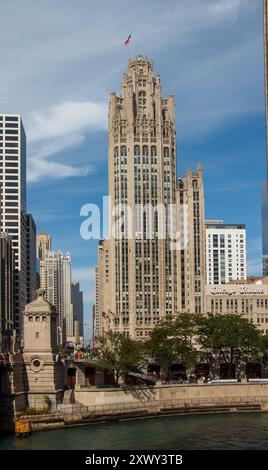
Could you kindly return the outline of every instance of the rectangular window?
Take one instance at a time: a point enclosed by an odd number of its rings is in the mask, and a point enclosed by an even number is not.
[[[18,121],[18,116],[5,116],[5,121],[7,122],[14,121]]]
[[[14,122],[15,123],[9,122],[7,122],[5,127],[8,128],[18,128],[18,124]]]
[[[6,154],[18,154],[18,149],[14,149],[6,148]]]
[[[11,155],[7,156],[6,154],[5,159],[6,161],[10,161],[9,160],[18,162],[18,155]]]
[[[18,193],[18,189],[16,188],[6,188],[5,191],[6,194],[15,193],[15,194]]]
[[[18,136],[13,135],[15,136],[7,136],[7,134],[5,138],[6,142],[11,141],[18,141]]]
[[[6,135],[7,133],[10,134],[14,134],[18,135],[18,130],[8,129],[6,129]]]
[[[17,180],[18,178],[18,176],[16,175],[6,175],[6,180]]]
[[[13,148],[17,148],[18,146],[18,142],[10,142],[6,143],[6,148],[13,147]],[[8,151],[7,149],[6,151]]]

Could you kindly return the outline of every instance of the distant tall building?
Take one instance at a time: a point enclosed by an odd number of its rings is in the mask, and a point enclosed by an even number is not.
[[[73,309],[71,291],[72,286],[71,271],[71,257],[68,253],[62,256],[62,271],[63,293],[63,307],[64,317],[66,324],[66,335],[67,339],[74,336],[74,330]]]
[[[77,321],[79,322],[79,336],[84,336],[83,319],[84,314],[83,309],[83,293],[80,289],[80,283],[77,281],[73,282],[72,283],[72,288],[71,292],[72,296],[73,314],[73,318],[74,322]]]
[[[247,277],[246,240],[246,227],[242,224],[226,224],[222,221],[206,221],[206,262],[207,284],[224,284],[238,280],[245,281]]]
[[[98,246],[98,265],[95,270],[95,303],[93,323],[93,336],[95,340],[100,335],[109,328],[113,329],[115,325],[115,320],[111,305],[112,298],[111,293],[111,285],[113,284],[112,273],[112,262],[109,249],[110,244],[110,240],[100,240]]]
[[[73,337],[73,313],[71,299],[71,258],[69,254],[64,255],[60,251],[56,252],[46,252],[45,257],[40,262],[40,285],[45,291],[45,299],[56,307],[59,340],[61,343],[65,342],[68,337]]]
[[[52,239],[50,235],[48,234],[42,229],[38,235],[37,233],[36,240],[36,254],[37,258],[36,263],[36,280],[37,288],[40,288],[40,261],[44,259],[47,252],[51,252],[52,250]]]
[[[40,260],[44,259],[45,257],[46,252],[48,252],[52,251],[52,237],[43,230],[41,230],[39,234],[36,237],[36,246],[37,258]]]
[[[90,337],[93,341],[94,342],[97,336],[96,335],[96,325],[95,327],[96,321],[96,306],[94,303],[92,306],[92,335]]]
[[[32,302],[36,297],[37,282],[36,271],[36,260],[37,262],[36,253],[36,227],[35,222],[31,214],[26,214],[26,250],[27,250],[26,254],[27,274],[27,303]]]
[[[264,0],[264,60],[265,82],[265,93],[266,115],[266,157],[267,161],[266,166],[266,177],[262,189],[262,242],[263,264],[263,272],[264,276],[268,276],[268,0]]]
[[[26,137],[22,121],[20,115],[10,115],[0,114],[0,168],[1,204],[1,231],[11,236],[14,255],[15,270],[14,289],[14,325],[18,335],[21,333],[21,313],[24,309],[27,298],[26,250]]]
[[[201,312],[204,307],[205,258],[204,205],[202,171],[200,167],[196,174],[189,172],[177,184],[176,169],[176,138],[174,96],[170,93],[167,98],[162,98],[159,75],[154,75],[152,62],[146,58],[140,56],[130,59],[127,73],[123,75],[121,93],[120,97],[114,92],[110,95],[109,116],[109,193],[111,201],[110,228],[114,228],[112,238],[99,242],[96,276],[96,293],[94,322],[95,336],[110,328],[137,339],[145,339],[159,321],[167,316],[175,315],[182,311]],[[189,204],[189,213],[186,221],[192,238],[185,242],[190,245],[182,254],[172,240],[178,221],[176,215],[182,204]],[[122,210],[127,207],[131,210],[131,219],[124,215],[121,227],[114,222]],[[180,273],[185,275],[185,289],[182,295]]]
[[[12,240],[7,234],[1,233],[0,238],[0,351],[11,351],[11,337],[13,333],[14,317],[14,253],[12,247]]]

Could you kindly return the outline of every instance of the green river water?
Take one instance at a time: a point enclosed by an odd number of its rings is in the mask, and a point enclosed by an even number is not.
[[[19,450],[44,449],[67,449],[98,450],[102,449],[113,450],[127,450],[144,449],[161,450],[216,449],[268,449],[268,413],[248,413],[244,414],[218,414],[202,416],[184,416],[166,417],[100,424],[93,424],[65,429],[36,432],[27,438],[17,438],[13,436],[0,436],[0,449],[15,449]]]

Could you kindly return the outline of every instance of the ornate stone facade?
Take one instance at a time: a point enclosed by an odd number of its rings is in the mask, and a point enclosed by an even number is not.
[[[55,308],[45,300],[44,296],[45,292],[42,288],[37,291],[37,299],[26,306],[23,316],[24,324],[24,350],[23,355],[27,378],[28,386],[28,401],[30,407],[39,408],[43,408],[45,399],[53,407],[62,400],[64,385],[64,366],[58,354],[57,337],[57,325]]]
[[[195,173],[188,172],[177,185],[176,166],[176,140],[174,95],[170,93],[166,99],[162,97],[159,75],[154,75],[152,62],[147,58],[139,56],[129,60],[127,73],[123,75],[120,97],[114,92],[110,95],[109,116],[109,191],[111,207],[110,218],[110,239],[101,241],[99,245],[96,279],[95,336],[110,328],[141,340],[146,338],[151,330],[161,319],[183,311],[200,312],[204,306],[205,261],[205,240],[203,182],[201,168]],[[181,251],[172,244],[173,229],[177,226],[177,214],[184,203],[190,207],[185,223],[189,224],[189,237],[183,258]],[[190,269],[190,272],[185,282],[183,291],[180,275]],[[115,223],[123,208],[124,214],[121,227]]]

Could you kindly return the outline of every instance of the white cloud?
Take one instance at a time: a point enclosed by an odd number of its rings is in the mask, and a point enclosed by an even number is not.
[[[44,3],[33,0],[15,0],[11,2],[2,2],[0,18],[0,53],[2,63],[0,89],[1,112],[18,112],[22,114],[27,131],[30,155],[29,168],[29,181],[39,181],[47,177],[51,178],[56,167],[49,164],[53,155],[53,163],[62,164],[62,151],[76,147],[69,141],[75,138],[77,150],[86,132],[107,129],[107,104],[109,91],[114,88],[118,89],[121,74],[126,70],[128,56],[142,53],[152,58],[162,78],[163,91],[167,85],[175,93],[177,104],[177,120],[180,140],[188,140],[212,133],[227,122],[241,117],[241,113],[248,113],[262,109],[261,58],[259,25],[260,17],[260,0],[173,0],[169,0],[169,8],[160,0],[137,1],[117,0],[112,4],[107,0],[92,5],[82,0],[62,3],[49,0]],[[75,151],[59,174],[63,176],[85,174],[84,169],[76,168],[77,156]],[[133,36],[133,43],[128,49],[121,44],[130,31]],[[10,37],[8,18],[12,18],[13,30]],[[16,17],[12,14],[16,4]],[[31,15],[25,15],[26,10],[31,11]],[[44,175],[45,165],[48,173]],[[39,162],[43,158],[47,163]],[[61,148],[57,150],[60,141]]]
[[[222,1],[213,2],[213,4],[209,6],[209,14],[216,19],[224,19],[229,18],[235,21],[237,18],[238,13],[241,6],[242,2],[241,0],[220,0]]]
[[[76,149],[83,143],[85,134],[91,131],[103,129],[106,127],[106,118],[107,114],[106,105],[92,102],[65,102],[54,106],[41,112],[39,111],[32,112],[27,123],[27,132],[29,144],[28,172],[27,176],[28,182],[38,182],[42,180],[60,179],[73,176],[84,176],[95,171],[92,164],[81,167],[77,167],[59,162],[51,161],[50,158],[68,149]]]
[[[74,102],[70,101],[61,103],[41,112],[37,111],[32,112],[27,125],[28,129],[27,133],[29,142],[33,142],[48,139],[69,136],[76,132],[92,130],[99,130],[106,129],[107,125],[107,105],[105,104],[88,101],[86,102]]]
[[[28,170],[28,174],[27,178],[28,182],[34,183],[38,182],[42,180],[53,180],[62,179],[68,177],[80,177],[88,175],[90,172],[90,167],[75,167],[45,160],[46,159],[36,159],[31,161]]]

